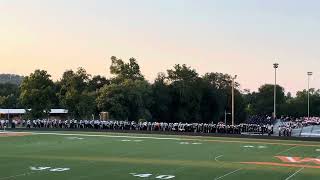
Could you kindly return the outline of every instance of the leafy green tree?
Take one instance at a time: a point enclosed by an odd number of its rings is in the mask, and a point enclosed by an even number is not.
[[[154,120],[157,121],[169,122],[170,120],[170,106],[172,102],[170,91],[170,87],[168,84],[166,75],[163,73],[159,73],[157,77],[152,85],[152,93],[153,101],[151,109],[152,115]]]
[[[252,92],[251,94],[250,90],[245,90],[245,93],[243,95],[244,102],[246,106],[245,109],[246,112],[248,116],[252,116],[256,114],[256,110],[253,106],[254,103],[256,102],[257,94],[256,92]]]
[[[168,78],[170,85],[172,101],[171,107],[171,114],[172,120],[180,122],[194,122],[200,120],[200,107],[202,95],[198,88],[201,84],[201,79],[196,71],[190,67],[188,67],[184,64],[182,65],[176,64],[173,69],[167,70]]]
[[[141,74],[140,67],[135,58],[130,58],[128,63],[126,63],[121,59],[116,58],[118,57],[112,56],[111,59],[110,73],[116,76],[113,80],[115,83],[120,82],[122,82],[128,79],[133,80],[144,80],[144,76]]]
[[[198,87],[202,94],[201,102],[200,106],[201,122],[215,122],[217,123],[221,117],[224,110],[223,105],[224,107],[223,98],[222,100],[223,94],[218,89],[207,81],[207,79],[203,79],[201,87]]]
[[[260,115],[272,115],[273,111],[274,97],[274,85],[266,84],[261,86],[255,96],[254,102],[252,102],[252,107],[254,110],[255,114]],[[282,106],[285,102],[286,98],[285,95],[284,88],[278,85],[277,85],[276,89],[277,93],[277,104],[278,106]],[[277,113],[279,114],[283,114],[286,112],[281,112],[281,111]]]
[[[110,85],[106,85],[102,88],[100,90],[99,94],[97,98],[97,104],[98,108],[102,111],[108,111],[110,114],[111,118],[120,119],[124,120],[128,118],[129,114],[129,109],[126,103],[127,100],[125,94],[126,93],[124,88],[120,85],[116,84],[112,84]]]
[[[3,84],[0,84],[0,108],[18,108],[20,107],[19,100],[19,95],[20,93],[18,85],[7,83]]]
[[[225,111],[227,112],[231,112],[232,106],[231,108],[232,94],[232,79],[231,75],[220,73],[206,73],[203,77],[204,80],[211,86],[212,92],[215,92],[216,96],[215,95],[216,105],[216,114],[213,116],[219,119],[218,120],[222,121],[224,119],[224,115]],[[235,82],[235,122],[238,123],[244,121],[247,115],[246,110],[245,112],[246,107],[244,99],[244,97],[241,93],[239,89],[239,83]]]
[[[69,114],[74,118],[86,118],[91,117],[92,114],[95,113],[95,94],[89,92],[89,88],[88,83],[89,85],[90,75],[82,68],[77,68],[79,69],[75,72],[71,70],[64,72],[63,76],[60,82],[58,82],[59,91],[58,95],[60,100],[60,104],[65,108],[69,110]]]
[[[51,77],[46,71],[42,70],[36,70],[35,72],[30,74],[29,76],[25,77],[20,87],[21,92],[20,97],[21,104],[27,109],[32,109],[29,111],[29,115],[34,118],[39,118],[43,117],[49,113],[53,105],[54,100],[56,97],[55,98],[54,84],[52,80],[49,78]]]
[[[111,118],[133,121],[137,121],[141,119],[151,120],[151,114],[149,110],[152,102],[151,93],[151,87],[149,83],[143,80],[139,80],[133,81],[129,80],[125,80],[123,83],[117,84],[105,85],[100,91],[99,95],[97,99],[97,103],[100,110],[106,111],[110,112]]]
[[[93,78],[89,80],[88,85],[88,90],[91,91],[97,91],[103,87],[105,85],[110,85],[110,81],[104,77],[99,75],[95,76],[93,76]]]
[[[308,91],[304,89],[305,90],[299,91],[298,91],[295,98],[288,98],[287,96],[287,100],[286,103],[281,106],[281,110],[283,113],[283,115],[288,115],[294,117],[300,117],[307,116],[308,112]],[[316,90],[312,88],[310,90],[310,115],[313,116],[320,116],[320,90]]]
[[[0,84],[11,84],[18,85],[18,87],[21,83],[24,77],[22,76],[21,76],[14,74],[0,74]]]
[[[110,68],[110,72],[115,76],[112,80],[110,85],[106,84],[99,92],[97,99],[97,103],[99,110],[107,111],[110,112],[111,117],[113,118],[132,121],[133,120],[137,121],[141,119],[151,120],[152,116],[150,110],[152,102],[152,95],[151,97],[152,90],[150,84],[146,81],[141,73],[139,65],[134,58],[130,58],[128,63],[123,62],[122,60],[112,56],[111,59],[112,62]]]

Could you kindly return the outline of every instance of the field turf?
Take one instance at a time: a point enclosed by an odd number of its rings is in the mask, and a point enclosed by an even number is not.
[[[98,133],[78,132],[39,132],[24,136],[0,136],[0,180],[119,180],[162,179],[185,180],[229,180],[233,179],[258,180],[320,180],[320,142],[286,141],[274,140],[210,137],[198,137],[176,136]]]

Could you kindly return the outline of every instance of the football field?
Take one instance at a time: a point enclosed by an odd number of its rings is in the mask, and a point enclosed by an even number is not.
[[[0,135],[0,180],[108,180],[141,180],[145,179],[152,180],[164,179],[181,180],[229,180],[233,179],[260,180],[320,180],[320,142],[312,142],[235,138],[209,137],[193,137],[183,136],[101,133],[75,132],[30,132],[28,133],[9,133]]]

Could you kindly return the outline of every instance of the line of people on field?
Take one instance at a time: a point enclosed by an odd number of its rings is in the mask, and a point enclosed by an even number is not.
[[[56,120],[38,119],[36,120],[28,120],[12,121],[12,128],[18,127],[31,128],[50,128],[73,129],[90,129],[113,130],[126,130],[149,131],[162,131],[183,132],[206,133],[234,134],[239,134],[244,133],[249,134],[253,133],[258,134],[267,134],[271,135],[273,132],[273,125],[242,124],[236,125],[234,126],[230,125],[226,125],[222,123],[214,124],[216,123],[176,123],[154,122],[146,122],[122,121],[118,121],[110,120],[112,121],[89,120]]]

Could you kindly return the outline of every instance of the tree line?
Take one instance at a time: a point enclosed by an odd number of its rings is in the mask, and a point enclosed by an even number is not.
[[[4,84],[8,83],[17,85],[21,84],[22,81],[24,77],[22,76],[17,75],[13,74],[0,74],[0,84]]]
[[[7,82],[0,84],[0,108],[17,108],[32,109],[26,114],[30,118],[46,118],[51,108],[63,108],[68,109],[70,118],[91,119],[92,115],[98,115],[102,110],[110,113],[111,118],[119,120],[138,121],[144,120],[151,121],[174,122],[218,122],[224,120],[225,112],[229,113],[231,109],[231,93],[232,77],[228,74],[213,72],[200,75],[192,68],[184,64],[178,64],[165,72],[159,73],[152,83],[148,82],[140,71],[140,67],[136,59],[130,58],[127,62],[112,55],[110,70],[112,77],[108,78],[99,75],[93,76],[87,73],[85,69],[80,67],[76,71],[68,70],[64,72],[61,79],[54,82],[46,70],[36,70],[28,76],[24,77],[20,84]],[[235,82],[235,119],[236,123],[242,122],[249,117],[255,115],[272,115],[273,109],[273,85],[267,84],[261,86],[257,92],[251,92],[247,90],[240,91],[240,84]],[[277,86],[278,113],[296,117],[306,116],[307,110],[307,91],[303,90],[297,93],[296,97],[292,97],[290,93],[286,94],[283,87]],[[320,116],[320,90],[311,89],[311,115]]]

